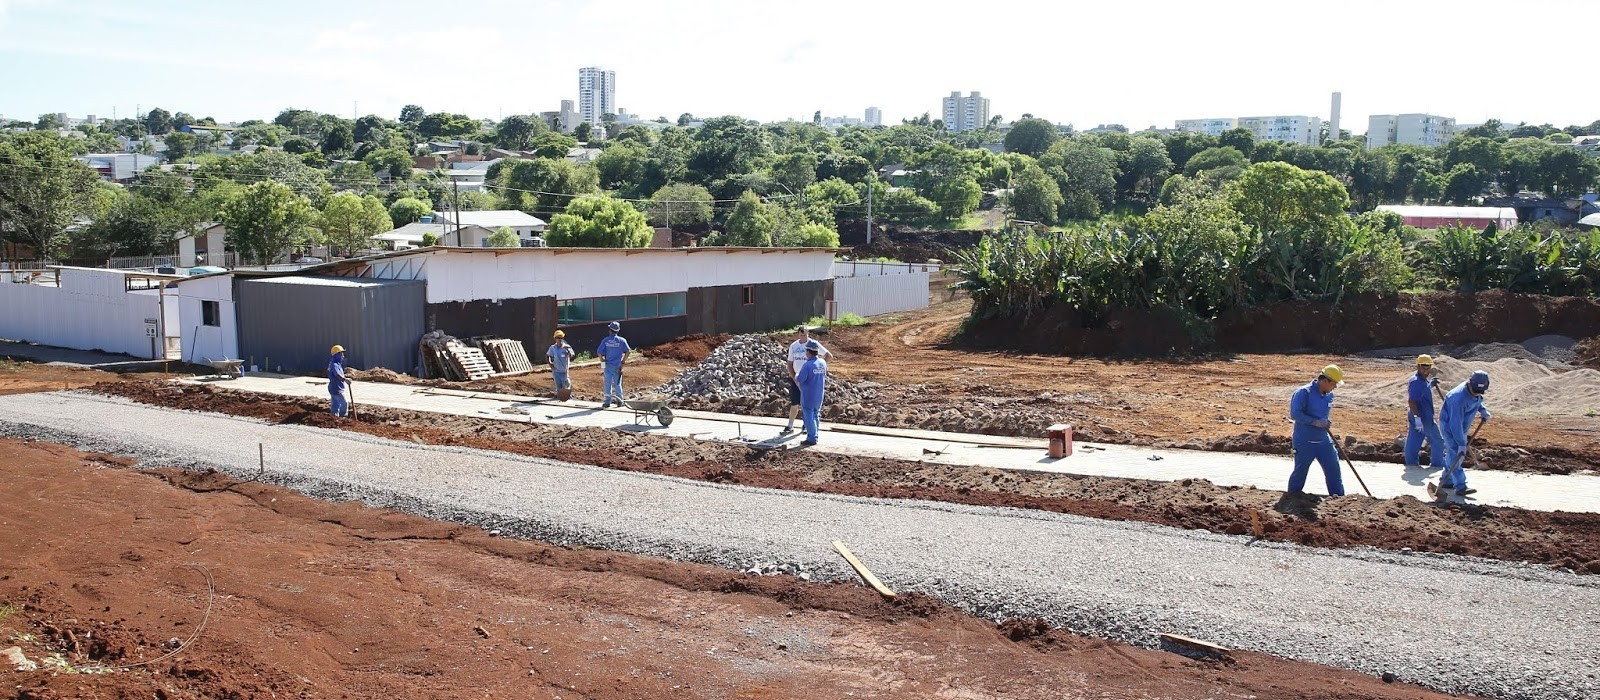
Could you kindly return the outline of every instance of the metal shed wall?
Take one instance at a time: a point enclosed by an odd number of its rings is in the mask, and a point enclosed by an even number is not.
[[[338,343],[347,349],[347,366],[362,369],[381,367],[411,373],[417,363],[417,343],[424,330],[425,282],[418,280],[389,280],[324,277],[281,277],[257,280],[239,280],[236,291],[240,354],[271,370],[297,373],[320,372],[326,367],[329,347]]]

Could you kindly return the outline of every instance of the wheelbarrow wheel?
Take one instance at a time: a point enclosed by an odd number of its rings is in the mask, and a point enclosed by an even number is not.
[[[656,411],[655,416],[659,424],[663,427],[669,426],[673,421],[674,416],[670,408],[663,406]]]

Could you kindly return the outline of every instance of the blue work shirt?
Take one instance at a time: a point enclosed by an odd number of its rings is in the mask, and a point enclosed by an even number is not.
[[[1414,373],[1408,384],[1408,399],[1417,405],[1416,414],[1426,421],[1431,422],[1435,419],[1432,388],[1430,380]]]
[[[1452,444],[1459,446],[1466,446],[1469,437],[1468,432],[1475,415],[1480,416],[1485,422],[1491,418],[1491,414],[1483,405],[1482,397],[1473,395],[1465,381],[1447,393],[1439,411],[1440,430],[1443,438]]]
[[[329,362],[327,370],[328,386],[330,394],[339,394],[343,393],[346,382],[346,378],[343,365],[344,357],[342,352],[334,355]]]
[[[620,367],[623,359],[631,349],[626,339],[618,335],[609,335],[599,343],[597,353],[603,360],[605,365],[609,367]]]
[[[566,372],[569,368],[569,363],[571,356],[571,346],[564,341],[558,341],[550,346],[547,352],[547,356],[550,360],[552,371],[557,372]]]
[[[1313,379],[1310,383],[1296,390],[1291,398],[1290,407],[1290,417],[1294,420],[1293,438],[1294,442],[1323,442],[1329,440],[1328,429],[1313,426],[1312,421],[1329,419],[1334,398],[1334,391],[1323,395],[1318,388],[1318,380]]]
[[[808,410],[821,408],[823,402],[827,365],[826,361],[817,356],[807,360],[797,373],[796,379],[801,395],[801,407]]]

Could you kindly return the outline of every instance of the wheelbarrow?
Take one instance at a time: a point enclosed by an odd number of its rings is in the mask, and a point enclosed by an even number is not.
[[[647,425],[652,417],[662,427],[668,427],[673,421],[674,417],[666,399],[638,399],[636,400],[623,400],[622,404],[624,408],[632,411],[635,425],[643,424]]]
[[[233,359],[213,360],[208,357],[205,358],[208,363],[215,371],[214,376],[226,376],[231,379],[236,379],[242,376],[241,368],[244,360],[240,359]]]

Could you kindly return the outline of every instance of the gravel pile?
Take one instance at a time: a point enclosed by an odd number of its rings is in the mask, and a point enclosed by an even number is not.
[[[892,588],[931,594],[988,619],[1040,618],[1073,631],[1157,649],[1159,632],[1190,635],[1228,646],[1381,674],[1448,692],[1518,700],[1551,700],[1600,696],[1589,629],[1600,622],[1600,577],[1580,577],[1539,567],[1448,556],[1360,550],[1320,550],[1231,536],[1033,511],[786,492],[682,480],[460,448],[394,442],[365,435],[156,408],[78,392],[0,396],[0,434],[51,440],[161,464],[217,469],[246,479],[257,475],[257,443],[265,444],[265,480],[329,500],[353,500],[554,543],[610,549],[764,574],[806,574],[823,582],[855,579],[828,542],[843,539]]]
[[[653,391],[687,405],[697,400],[712,402],[754,399],[761,403],[772,401],[787,402],[788,375],[784,367],[788,347],[758,334],[747,334],[734,337],[715,349],[707,358]],[[826,383],[825,401],[833,403],[858,404],[877,398],[876,390],[862,388],[829,376]]]

